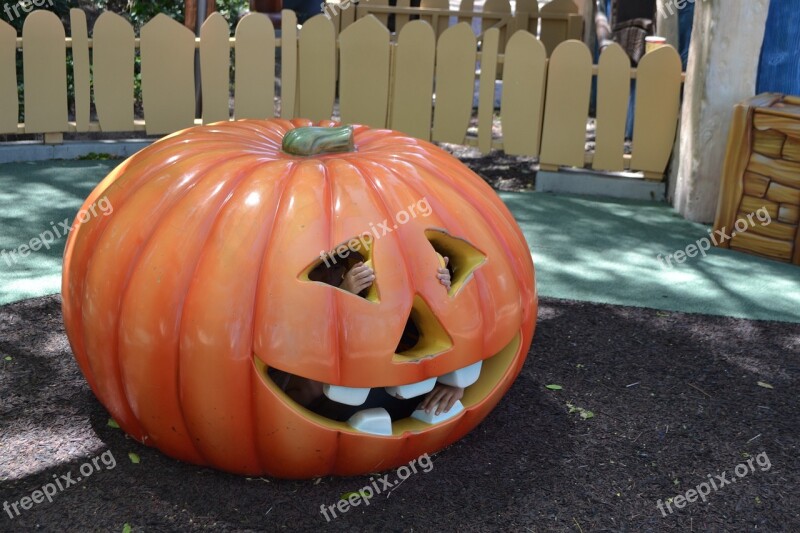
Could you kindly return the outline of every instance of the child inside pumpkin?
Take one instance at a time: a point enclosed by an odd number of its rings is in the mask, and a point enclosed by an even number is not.
[[[373,269],[364,263],[364,256],[352,250],[347,262],[320,265],[309,274],[309,279],[326,283],[355,294],[362,295],[371,287],[376,277]],[[335,419],[346,420],[352,410],[329,405],[333,403],[323,395],[323,383],[293,375],[274,369],[270,369],[270,376],[287,395],[295,401],[311,410]],[[422,409],[429,413],[435,410],[435,414],[447,413],[464,394],[464,388],[437,383],[432,391],[418,404],[413,405],[411,410]],[[381,389],[374,400],[396,412],[408,410],[409,400],[398,400],[389,396]],[[400,352],[411,348],[418,341],[419,333],[410,322],[404,331],[396,351]],[[437,277],[446,290],[450,290],[451,280],[451,273],[448,268],[449,258],[444,256],[444,267],[437,269]],[[387,403],[396,404],[390,407]]]

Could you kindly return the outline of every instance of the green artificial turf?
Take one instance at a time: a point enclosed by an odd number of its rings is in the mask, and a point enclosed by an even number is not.
[[[500,193],[524,231],[535,262],[539,295],[551,297],[745,318],[800,322],[800,268],[728,250],[714,248],[704,257],[699,255],[673,268],[665,268],[657,259],[658,254],[672,254],[708,235],[709,227],[683,220],[668,205],[656,203],[533,193]],[[54,228],[61,230],[60,222],[72,220],[88,193],[120,161],[48,161],[0,165],[0,251],[7,250],[0,258],[0,304],[60,291],[60,274],[65,237],[61,236],[52,246],[13,260],[8,252]]]

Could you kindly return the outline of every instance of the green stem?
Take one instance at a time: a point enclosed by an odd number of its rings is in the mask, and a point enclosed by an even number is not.
[[[283,138],[282,147],[283,151],[292,155],[307,156],[328,153],[347,152],[354,151],[353,136],[353,127],[348,125],[334,128],[322,127],[300,127],[289,131]]]

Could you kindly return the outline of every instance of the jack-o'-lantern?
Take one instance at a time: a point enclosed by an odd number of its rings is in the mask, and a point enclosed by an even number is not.
[[[500,400],[521,369],[533,336],[537,306],[533,267],[529,249],[511,214],[487,184],[452,156],[432,144],[389,131],[299,120],[230,121],[189,129],[167,136],[126,160],[98,185],[83,207],[102,201],[111,206],[106,215],[75,223],[65,250],[62,293],[64,320],[75,357],[94,393],[128,435],[177,459],[243,474],[298,478],[330,474],[349,475],[389,469],[454,442],[476,426]],[[381,407],[358,410],[370,391],[383,388],[395,397],[420,400],[438,382],[465,388],[463,399],[439,416],[415,409],[410,416],[394,419]],[[323,384],[329,401],[350,405],[356,410],[347,420],[334,420],[295,402],[270,376],[272,369]],[[374,271],[374,284],[359,295],[310,275],[319,265],[346,261],[355,250]],[[452,280],[449,289],[436,278],[445,257]],[[417,332],[414,341],[402,348],[400,341],[409,327]]]

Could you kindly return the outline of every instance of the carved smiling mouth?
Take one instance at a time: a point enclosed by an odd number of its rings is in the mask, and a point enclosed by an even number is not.
[[[406,432],[417,432],[455,420],[461,413],[483,401],[501,381],[509,369],[520,346],[521,334],[517,333],[511,341],[493,356],[444,375],[413,383],[387,387],[357,388],[323,384],[324,397],[305,407],[294,401],[272,380],[270,369],[254,355],[253,362],[261,381],[286,403],[309,419],[328,428],[347,432],[386,436],[398,436]],[[426,394],[432,390],[437,381],[454,386],[465,387],[464,396],[446,413],[435,414],[416,409]]]

